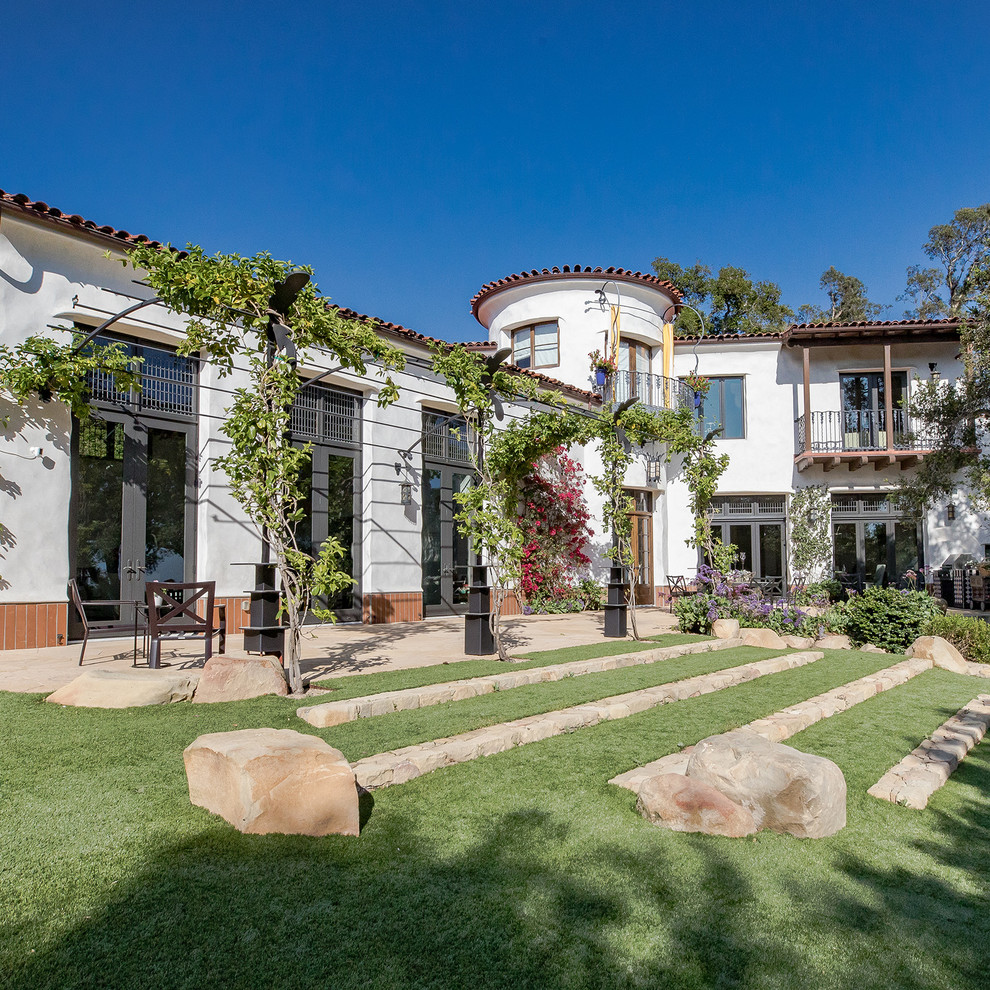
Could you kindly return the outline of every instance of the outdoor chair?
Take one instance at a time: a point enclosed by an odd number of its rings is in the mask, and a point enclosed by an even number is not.
[[[673,613],[675,600],[688,594],[688,590],[686,582],[685,576],[681,575],[668,575],[668,592],[670,600],[670,612]]]
[[[123,600],[82,600],[76,579],[71,579],[67,582],[71,601],[80,619],[83,629],[82,645],[78,664],[82,665],[89,637],[92,632],[122,631],[121,619],[91,619],[87,614],[87,608],[100,608],[130,606],[134,608],[134,654],[132,666],[136,663],[137,634],[145,628],[143,617],[139,613],[136,602]]]
[[[157,669],[160,665],[160,650],[162,640],[193,640],[202,639],[204,643],[204,663],[212,657],[212,637],[220,632],[222,653],[225,636],[225,621],[220,624],[215,622],[215,581],[181,583],[163,582],[148,582],[146,586],[149,642],[148,666]],[[197,606],[203,602],[203,615],[198,615]]]
[[[784,598],[783,583],[783,579],[775,577],[764,577],[757,580],[756,583],[763,598],[772,604]]]

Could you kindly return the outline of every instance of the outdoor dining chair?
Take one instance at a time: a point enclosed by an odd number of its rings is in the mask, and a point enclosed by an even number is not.
[[[686,582],[685,576],[681,575],[668,575],[668,592],[670,600],[670,612],[673,613],[675,600],[688,594],[688,590]]]
[[[89,637],[94,632],[122,631],[122,623],[120,619],[91,619],[87,613],[87,609],[108,608],[117,608],[129,606],[134,609],[134,655],[132,666],[136,662],[137,640],[138,632],[145,629],[144,619],[139,613],[136,602],[123,600],[83,600],[76,579],[69,579],[68,584],[70,598],[80,619],[83,630],[82,645],[78,664],[82,665]]]
[[[215,623],[215,581],[181,583],[165,582],[146,582],[149,642],[148,665],[152,668],[160,667],[161,640],[193,640],[202,639],[204,643],[204,662],[212,657],[212,637],[219,632],[222,637],[226,630]],[[203,615],[198,614],[201,602]]]

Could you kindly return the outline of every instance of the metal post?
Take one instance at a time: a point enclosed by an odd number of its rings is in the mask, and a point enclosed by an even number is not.
[[[488,581],[488,568],[484,563],[480,553],[476,551],[474,564],[470,568],[470,580],[468,602],[468,611],[465,616],[465,654],[469,656],[490,656],[496,652],[493,633],[491,627],[491,591]],[[484,412],[479,410],[477,423],[476,456],[479,473],[483,474],[484,466]]]
[[[627,616],[628,608],[626,596],[625,568],[621,565],[611,566],[605,609],[605,624],[604,635],[608,638],[624,638],[627,634]]]

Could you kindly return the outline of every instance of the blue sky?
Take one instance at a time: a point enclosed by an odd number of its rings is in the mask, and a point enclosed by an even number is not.
[[[755,278],[777,281],[789,305],[823,301],[817,280],[829,264],[864,279],[874,300],[893,304],[888,316],[900,318],[906,266],[921,261],[928,227],[949,220],[957,208],[990,201],[989,5],[984,2],[806,3],[308,3],[279,6],[269,3],[37,4],[6,15],[0,86],[6,113],[0,155],[0,187],[153,238],[248,254],[262,250],[314,266],[320,287],[339,304],[449,340],[482,338],[468,300],[484,283],[521,270],[568,264],[615,266],[648,271],[654,257],[745,267]]]

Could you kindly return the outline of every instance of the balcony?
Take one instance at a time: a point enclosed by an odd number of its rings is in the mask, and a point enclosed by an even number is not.
[[[621,403],[632,397],[639,398],[640,404],[647,408],[676,410],[684,408],[694,409],[694,394],[691,388],[681,380],[677,379],[637,372],[619,371],[611,375],[603,389],[603,398],[605,402]]]
[[[799,472],[815,465],[820,465],[826,472],[842,465],[853,471],[871,464],[877,470],[896,465],[902,470],[917,464],[932,447],[919,425],[900,408],[892,411],[893,432],[888,436],[885,410],[858,410],[811,412],[809,422],[804,414],[795,423],[796,463]]]

